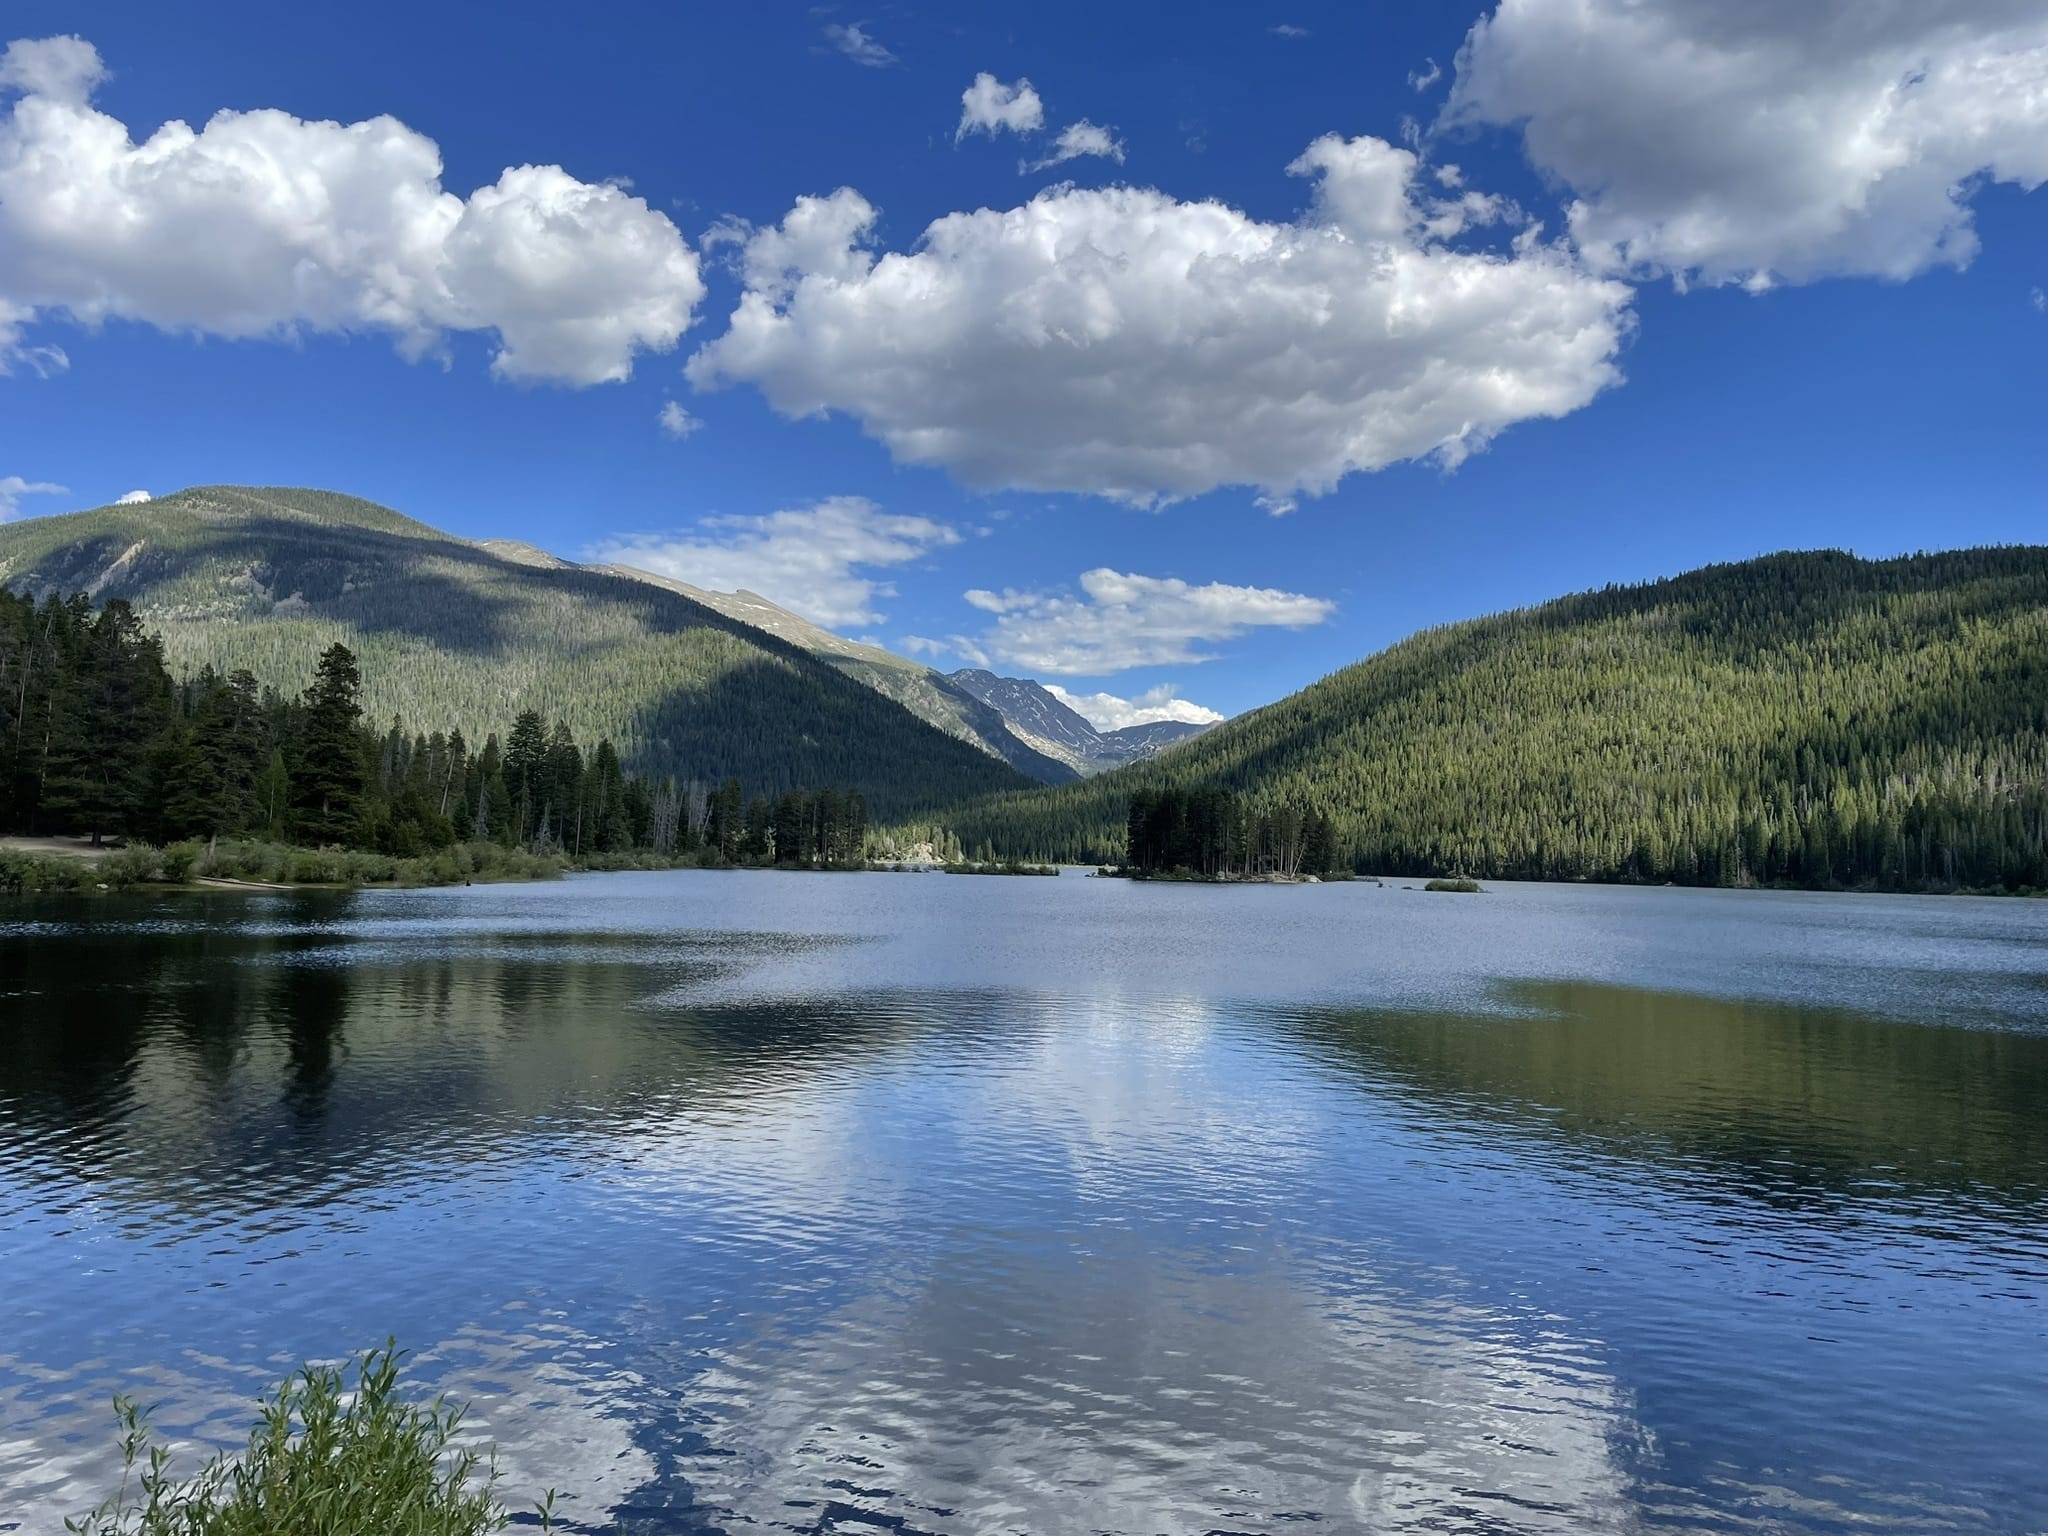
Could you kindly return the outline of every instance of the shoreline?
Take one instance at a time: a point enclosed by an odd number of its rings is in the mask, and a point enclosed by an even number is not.
[[[152,892],[277,894],[332,890],[425,890],[484,884],[538,884],[575,875],[701,871],[830,874],[947,874],[992,877],[1057,877],[1064,866],[1087,870],[1087,877],[1172,885],[1239,886],[1363,885],[1408,890],[1446,889],[1452,877],[1338,872],[1322,875],[1259,874],[1152,871],[1001,860],[947,863],[877,858],[858,864],[754,864],[637,853],[578,860],[501,848],[495,844],[458,844],[430,855],[409,857],[356,850],[302,848],[269,844],[227,844],[209,853],[190,844],[161,849],[141,843],[92,847],[85,839],[0,837],[0,899]],[[1594,879],[1546,880],[1488,877],[1486,888],[1528,884],[1647,890],[1665,889],[1819,895],[1959,897],[2006,900],[2048,899],[2048,890],[1962,887],[1895,889],[1867,885],[1822,887],[1760,882],[1714,885]]]
[[[557,854],[534,854],[493,844],[458,844],[430,855],[410,857],[347,849],[312,849],[280,844],[224,844],[209,850],[185,843],[164,848],[138,843],[92,845],[83,838],[0,838],[0,899],[121,894],[145,891],[159,894],[237,892],[261,894],[339,890],[428,890],[479,885],[544,883],[576,875],[668,872],[695,869],[731,872],[834,874],[948,874],[990,876],[1058,876],[1060,867],[1003,861],[945,863],[877,858],[857,864],[728,862],[695,856],[661,856],[644,850],[580,860]]]

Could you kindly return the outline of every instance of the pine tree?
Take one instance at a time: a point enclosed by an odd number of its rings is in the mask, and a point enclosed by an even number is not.
[[[144,806],[152,748],[170,715],[169,686],[159,647],[124,600],[110,600],[86,631],[73,666],[54,689],[41,799],[43,812],[58,824],[89,834],[96,845],[109,833],[130,829]]]
[[[259,820],[258,786],[270,757],[255,678],[244,670],[224,680],[207,667],[184,691],[186,715],[166,733],[156,771],[159,820],[166,837],[216,837],[238,833]]]
[[[542,798],[554,808],[554,836],[557,844],[573,853],[581,851],[586,831],[596,831],[594,826],[586,828],[587,813],[584,788],[585,775],[582,757],[566,722],[557,721],[550,736],[541,771],[544,788]]]
[[[255,787],[255,823],[265,838],[280,842],[287,834],[292,784],[283,748],[273,748]]]
[[[742,858],[753,863],[765,862],[772,856],[774,843],[774,818],[772,803],[765,796],[755,796],[748,803],[745,815],[743,836],[740,852]]]
[[[548,789],[545,778],[547,750],[547,731],[544,719],[537,711],[529,709],[518,714],[505,746],[503,776],[512,801],[514,826],[510,830],[510,843],[517,846],[532,835]]]
[[[809,797],[799,791],[790,791],[777,798],[772,819],[773,856],[778,863],[793,864],[808,862],[811,856],[810,837],[811,814]]]
[[[502,772],[492,772],[485,781],[479,816],[479,841],[485,836],[502,846],[515,847],[519,840],[518,815]]]
[[[705,843],[715,850],[720,858],[729,862],[737,860],[744,833],[744,810],[741,785],[737,779],[728,777],[711,798]]]
[[[645,775],[635,775],[625,779],[622,799],[626,830],[627,847],[652,847],[654,842],[654,798]]]
[[[361,674],[354,654],[338,641],[322,653],[314,681],[304,695],[305,716],[293,771],[293,826],[296,837],[314,846],[349,845],[360,834],[369,778],[364,745],[357,728],[361,715]]]
[[[635,846],[634,828],[627,804],[625,779],[616,750],[609,739],[599,742],[592,758],[587,795],[591,809],[595,846],[605,852],[619,852]]]

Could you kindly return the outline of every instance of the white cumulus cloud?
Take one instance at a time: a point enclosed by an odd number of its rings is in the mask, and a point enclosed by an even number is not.
[[[143,489],[136,489],[123,494],[117,500],[116,505],[133,505],[146,503],[152,500],[151,492]]]
[[[65,494],[67,487],[53,483],[30,481],[18,475],[0,476],[0,522],[4,522],[18,515],[20,499],[28,495]]]
[[[725,334],[696,352],[686,371],[697,386],[752,382],[784,416],[849,413],[902,462],[945,467],[970,486],[1093,493],[1147,506],[1237,483],[1277,496],[1325,493],[1347,474],[1423,457],[1452,467],[1514,423],[1577,411],[1620,377],[1615,358],[1631,326],[1628,285],[1589,274],[1572,254],[1525,229],[1507,250],[1454,249],[1449,236],[1472,222],[1418,186],[1416,156],[1376,139],[1320,138],[1289,169],[1315,183],[1312,207],[1299,221],[1269,224],[1216,201],[1184,202],[1154,189],[1051,187],[1020,207],[947,214],[907,252],[874,249],[875,209],[853,189],[801,199],[780,226],[754,233],[745,252],[746,290]]]
[[[2033,189],[2048,177],[2048,9],[2035,0],[1504,0],[1468,34],[1443,123],[1518,126],[1533,164],[1571,188],[1570,232],[1594,260],[1610,269],[1672,274],[1681,281],[1768,285],[1849,274],[1904,279],[1936,266],[1964,266],[1978,249],[1969,200],[1986,179]]]
[[[80,105],[108,74],[96,49],[84,39],[74,36],[57,36],[41,39],[16,39],[0,55],[0,89]]]
[[[465,199],[441,187],[441,158],[435,142],[387,115],[352,124],[305,121],[278,110],[220,111],[199,130],[174,120],[137,143],[126,125],[91,104],[104,68],[92,45],[74,37],[12,42],[0,57],[0,368],[10,356],[46,372],[63,364],[61,350],[25,347],[26,326],[54,315],[92,326],[116,317],[175,331],[234,337],[290,337],[304,332],[387,333],[412,357],[434,352],[453,331],[495,335],[494,371],[505,378],[586,385],[628,378],[637,353],[673,349],[704,292],[697,257],[668,219],[615,184],[582,182],[558,166],[517,165]]]
[[[971,650],[1024,671],[1099,677],[1138,667],[1192,663],[1215,659],[1201,647],[1206,643],[1233,639],[1254,628],[1275,627],[1298,630],[1325,622],[1336,610],[1329,600],[1279,590],[1214,583],[1204,585],[1097,568],[1079,577],[1080,595],[1054,591],[972,590],[964,595],[971,605],[995,616],[995,623],[978,638],[954,637],[954,648],[967,655]]]
[[[1077,158],[1091,156],[1107,158],[1121,164],[1125,157],[1125,147],[1112,130],[1083,119],[1063,129],[1046,156],[1019,168],[1023,171],[1042,170]]]
[[[727,515],[705,518],[688,532],[623,535],[602,543],[589,554],[592,560],[636,567],[711,591],[750,590],[829,629],[881,623],[877,602],[896,596],[894,585],[868,572],[916,562],[932,550],[961,542],[957,529],[922,517],[890,514],[863,497],[844,496],[764,515]]]
[[[703,422],[676,401],[671,400],[664,402],[658,416],[658,423],[663,433],[673,439],[682,439],[696,432],[703,426]]]
[[[1034,132],[1042,127],[1044,118],[1041,99],[1029,80],[1021,79],[1006,85],[989,72],[980,72],[962,95],[962,112],[956,132],[956,142],[975,132],[993,135],[1003,132],[1022,133]]]
[[[1165,683],[1128,699],[1109,693],[1075,694],[1055,684],[1047,684],[1047,691],[1102,731],[1113,731],[1133,726],[1169,722],[1204,725],[1217,723],[1227,718],[1223,713],[1178,697],[1176,687]]]

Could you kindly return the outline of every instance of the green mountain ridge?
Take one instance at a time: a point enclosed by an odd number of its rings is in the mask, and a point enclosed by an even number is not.
[[[1260,805],[1320,808],[1335,820],[1340,863],[1366,872],[1702,883],[2048,888],[2048,547],[2001,547],[1869,561],[1836,551],[1779,554],[1428,630],[1158,757],[1071,787],[988,796],[953,808],[944,819],[965,845],[1014,857],[1112,863],[1122,857],[1125,810],[1134,791],[1222,785]]]
[[[627,764],[641,771],[715,782],[731,774],[759,793],[834,785],[862,791],[877,816],[917,814],[949,801],[1031,782],[981,749],[935,727],[797,646],[649,581],[573,565],[522,545],[463,541],[385,507],[328,491],[202,486],[152,500],[0,525],[0,582],[22,591],[127,598],[161,639],[173,672],[243,668],[288,693],[304,687],[321,649],[341,639],[362,656],[370,717],[422,730],[459,728],[477,742],[528,707],[567,724],[580,741],[613,738]]]
[[[1208,727],[1166,721],[1100,732],[1033,680],[1003,677],[973,667],[946,673],[875,645],[842,637],[746,588],[731,592],[711,591],[629,565],[605,564],[590,567],[667,588],[799,647],[895,701],[945,732],[980,746],[1042,784],[1065,784],[1168,748]],[[564,568],[568,563],[543,551],[503,541],[485,541],[486,546],[512,559]],[[1065,727],[1047,728],[1049,717],[1064,717]]]
[[[933,669],[880,647],[844,638],[751,591],[713,592],[632,566],[612,564],[590,568],[663,587],[800,648],[902,706],[945,733],[978,746],[1040,783],[1060,784],[1080,777],[1068,763],[1040,751],[1017,734],[1002,714]],[[538,550],[529,554],[555,561]]]

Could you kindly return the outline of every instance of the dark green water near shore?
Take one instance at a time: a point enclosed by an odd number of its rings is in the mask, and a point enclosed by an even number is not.
[[[1362,886],[1197,888],[1112,882],[677,873],[437,892],[120,898],[0,909],[0,1530],[55,1531],[101,1493],[113,1452],[108,1393],[136,1389],[193,1445],[239,1440],[252,1396],[294,1362],[400,1336],[422,1383],[472,1399],[516,1492],[557,1484],[577,1528],[704,1532],[2034,1531],[2048,1518],[2048,903],[1508,886],[1477,899]]]

